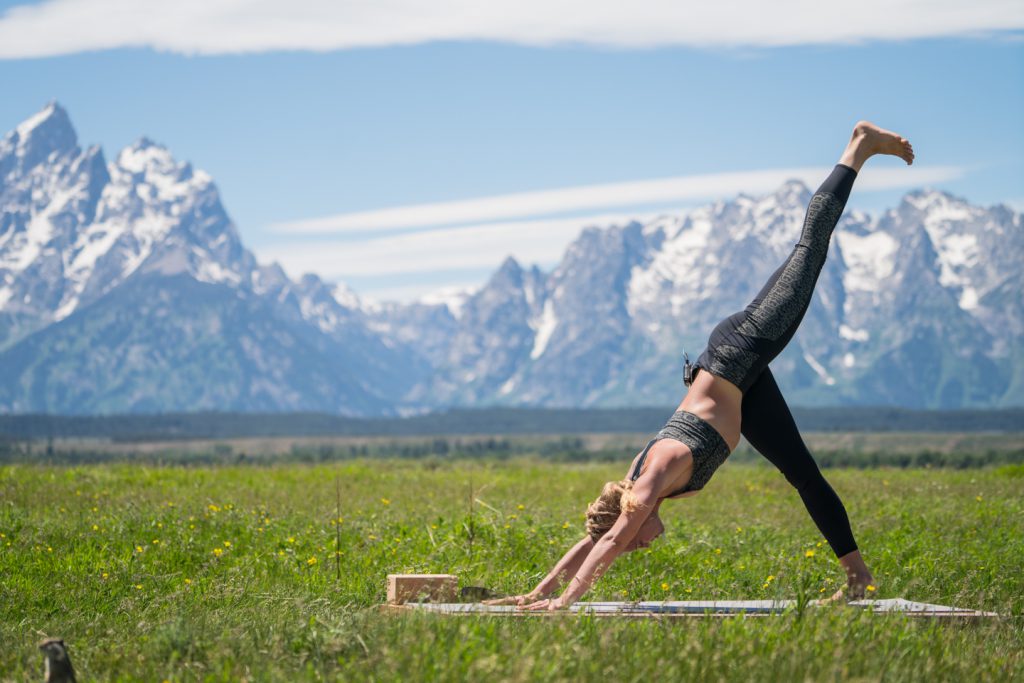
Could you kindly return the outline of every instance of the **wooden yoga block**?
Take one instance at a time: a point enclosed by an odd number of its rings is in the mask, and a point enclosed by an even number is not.
[[[440,574],[390,574],[386,576],[388,581],[387,600],[389,604],[402,604],[413,601],[444,602],[452,602],[456,599],[457,591],[457,579],[456,575]]]

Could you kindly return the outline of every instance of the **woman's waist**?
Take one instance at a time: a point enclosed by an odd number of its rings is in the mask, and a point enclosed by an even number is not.
[[[678,409],[691,413],[708,423],[723,439],[731,452],[736,448],[740,440],[742,393],[735,385],[726,380],[704,371],[698,374]]]

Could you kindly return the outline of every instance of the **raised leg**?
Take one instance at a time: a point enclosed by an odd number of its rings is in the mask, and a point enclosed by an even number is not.
[[[855,127],[850,140],[837,165],[813,195],[806,214],[800,238],[787,260],[770,278],[745,311],[747,318],[737,331],[760,342],[758,352],[761,368],[777,356],[793,336],[809,305],[817,280],[826,258],[832,234],[843,212],[859,170],[867,159],[877,154],[890,154],[900,156],[909,164],[913,162],[913,151],[907,139],[862,120]]]
[[[814,194],[808,208],[800,238],[789,257],[775,272],[747,308],[721,322],[712,332],[707,349],[698,360],[698,366],[731,382],[744,393],[790,341],[808,309],[817,280],[826,258],[832,234],[847,202],[858,171],[869,158],[877,154],[898,155],[909,164],[913,162],[913,151],[906,139],[862,120],[856,125],[846,149],[830,175]]]

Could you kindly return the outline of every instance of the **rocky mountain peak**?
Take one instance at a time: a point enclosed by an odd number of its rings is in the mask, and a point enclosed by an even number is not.
[[[812,195],[812,191],[803,181],[794,178],[785,181],[773,194],[774,198],[783,206],[798,205],[805,208]]]
[[[0,178],[14,170],[26,172],[53,157],[63,157],[74,154],[77,150],[77,136],[66,111],[54,100],[41,110],[24,121],[0,140]]]
[[[19,147],[26,148],[33,146],[46,146],[52,149],[65,151],[74,148],[77,144],[77,136],[66,110],[55,101],[51,101],[41,110],[18,125],[7,137],[16,139]]]
[[[200,175],[203,181],[208,181],[209,177],[201,172],[194,174],[190,163],[177,161],[168,148],[143,136],[121,151],[115,161],[116,169],[142,180],[158,181],[162,184],[187,182]]]

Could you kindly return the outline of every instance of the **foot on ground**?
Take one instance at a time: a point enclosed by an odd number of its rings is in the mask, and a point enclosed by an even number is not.
[[[817,604],[821,605],[836,604],[845,604],[851,601],[863,600],[867,597],[868,587],[872,592],[876,589],[873,584],[873,580],[869,577],[869,581],[852,580],[847,585],[842,587],[829,597],[817,600]]]

